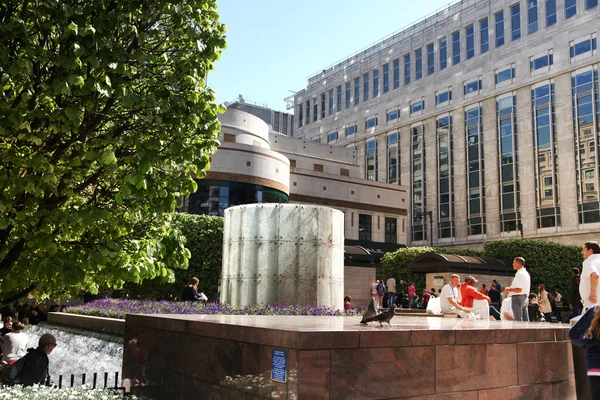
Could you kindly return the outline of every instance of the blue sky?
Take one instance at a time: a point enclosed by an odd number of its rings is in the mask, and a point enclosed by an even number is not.
[[[362,0],[306,0],[302,1],[280,0],[220,0],[218,8],[221,20],[227,27],[227,48],[208,77],[208,84],[216,88],[218,102],[233,101],[240,93],[249,101],[266,105],[277,110],[286,110],[283,98],[305,87],[308,76],[320,71],[388,35],[409,25],[448,4],[448,0],[423,0],[414,2],[410,0],[379,0],[373,3]]]

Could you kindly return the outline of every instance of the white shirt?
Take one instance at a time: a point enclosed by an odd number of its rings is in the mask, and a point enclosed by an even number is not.
[[[600,274],[600,254],[593,254],[583,261],[583,268],[580,277],[580,281],[579,290],[582,301],[583,300],[585,308],[589,308],[595,304],[589,301],[591,285],[591,281],[590,277],[593,272]],[[600,299],[600,283],[597,288],[597,299]]]
[[[3,336],[5,343],[4,354],[1,361],[17,360],[21,358],[26,355],[27,350],[28,338],[26,334],[22,332],[9,332]]]
[[[391,277],[393,278],[389,278],[386,283],[388,292],[391,292],[396,293],[396,282],[395,278]]]
[[[451,298],[458,303],[458,299],[457,299],[459,291],[458,288],[456,288],[450,283],[445,285],[442,289],[440,296],[440,305],[443,312],[450,309],[455,306],[450,303],[448,299]]]
[[[521,292],[517,293],[511,291],[508,295],[510,296],[523,295],[529,295],[530,291],[531,281],[530,276],[525,267],[521,267],[516,273],[511,285],[511,289],[521,288],[522,290]]]

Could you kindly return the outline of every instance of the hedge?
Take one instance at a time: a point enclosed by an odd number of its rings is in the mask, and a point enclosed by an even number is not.
[[[519,256],[526,260],[526,266],[531,275],[532,292],[537,292],[537,285],[543,282],[549,292],[553,292],[556,287],[567,301],[570,290],[570,277],[572,268],[577,267],[581,269],[583,258],[581,254],[581,247],[557,243],[540,239],[512,239],[492,241],[485,243],[483,251],[469,249],[457,248],[413,247],[399,249],[395,252],[385,254],[382,261],[384,279],[394,276],[398,279],[409,280],[408,266],[412,261],[422,254],[430,252],[468,256],[489,257],[511,260]],[[412,276],[418,288],[425,288],[424,274],[417,274]]]
[[[129,298],[140,299],[172,299],[180,296],[185,285],[191,277],[198,277],[200,281],[199,288],[211,300],[217,296],[222,263],[223,217],[200,215],[194,215],[183,213],[175,213],[174,222],[186,238],[186,246],[191,254],[188,268],[184,270],[175,270],[175,282],[169,283],[159,278],[146,281],[139,285],[135,284],[127,284],[123,291]]]

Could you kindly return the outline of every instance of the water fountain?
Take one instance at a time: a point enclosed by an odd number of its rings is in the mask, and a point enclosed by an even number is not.
[[[99,382],[103,382],[103,374],[108,371],[109,381],[109,386],[114,386],[114,374],[122,370],[123,348],[123,339],[117,336],[89,332],[73,333],[75,329],[70,332],[48,325],[28,325],[24,331],[28,338],[28,347],[33,348],[37,347],[39,338],[43,333],[50,333],[57,338],[57,346],[49,357],[50,361],[49,372],[53,381],[57,384],[58,375],[63,375],[66,384],[72,373],[76,376],[76,385],[80,385],[82,373],[87,375],[87,383],[91,383],[92,375],[98,372]],[[117,382],[119,387],[121,382]]]
[[[287,303],[315,304],[343,310],[344,264],[344,212],[327,207],[302,204],[249,204],[225,209],[222,281],[221,279],[221,301],[237,307],[249,305]]]

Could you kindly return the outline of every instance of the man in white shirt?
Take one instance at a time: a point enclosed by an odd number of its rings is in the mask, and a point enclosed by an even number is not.
[[[579,290],[581,298],[584,304],[584,312],[589,308],[598,303],[600,296],[600,285],[598,284],[600,273],[600,245],[596,242],[586,242],[583,247],[582,254],[584,258],[583,267],[580,277]]]
[[[440,303],[441,309],[443,314],[458,314],[464,316],[471,311],[467,308],[463,307],[459,304],[459,297],[460,289],[459,291],[460,276],[456,274],[453,274],[450,279],[450,283],[449,283],[442,288],[440,296]]]
[[[505,288],[504,291],[507,292],[509,297],[511,297],[511,305],[515,320],[529,322],[528,309],[528,296],[530,291],[531,281],[529,273],[525,270],[525,260],[521,257],[516,257],[513,261],[513,268],[517,271],[511,285]]]

